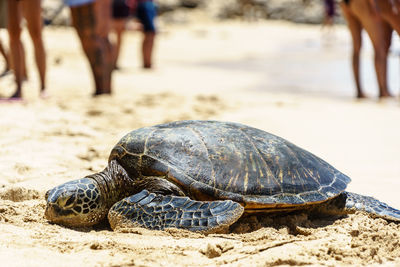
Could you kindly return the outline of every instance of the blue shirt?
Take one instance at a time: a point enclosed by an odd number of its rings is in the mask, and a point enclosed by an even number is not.
[[[64,0],[64,3],[69,6],[74,7],[74,6],[78,6],[94,2],[96,0]]]

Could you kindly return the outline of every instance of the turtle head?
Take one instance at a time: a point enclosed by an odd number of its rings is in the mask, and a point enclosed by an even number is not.
[[[48,191],[45,196],[47,203],[45,214],[46,219],[54,223],[55,223],[71,227],[75,227],[90,226],[96,224],[106,216],[108,210],[106,208],[102,199],[101,192],[97,183],[94,179],[87,178],[83,178],[62,184]]]

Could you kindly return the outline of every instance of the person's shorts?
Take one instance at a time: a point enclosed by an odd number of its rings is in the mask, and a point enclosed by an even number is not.
[[[137,7],[136,14],[136,16],[139,20],[143,26],[144,33],[145,32],[155,32],[156,30],[154,21],[157,14],[157,10],[156,6],[153,1],[140,1]]]
[[[128,18],[130,15],[130,7],[127,5],[126,0],[113,0],[112,5],[112,17],[115,19],[119,19]]]
[[[83,5],[94,2],[96,0],[64,0],[64,3],[68,6],[73,7]]]

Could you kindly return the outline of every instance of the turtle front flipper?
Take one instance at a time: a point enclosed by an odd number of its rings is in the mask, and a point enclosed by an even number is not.
[[[178,228],[207,233],[219,232],[235,222],[242,214],[244,209],[240,204],[230,200],[218,201],[198,201],[185,197],[149,193],[146,189],[139,193],[123,199],[111,207],[108,216],[109,221],[112,229],[120,228],[143,227],[150,229],[162,230],[166,228]]]

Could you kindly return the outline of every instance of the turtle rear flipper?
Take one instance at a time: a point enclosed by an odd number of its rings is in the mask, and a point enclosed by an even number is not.
[[[151,193],[146,190],[144,190],[139,193],[126,198],[113,205],[109,211],[108,218],[112,229],[120,228],[143,227],[150,229],[162,230],[166,228],[178,228],[207,233],[217,232],[228,227],[236,221],[242,214],[244,209],[240,204],[230,200],[218,201],[197,201],[189,198],[169,195],[168,196]]]
[[[400,221],[400,210],[391,207],[385,203],[381,202],[373,197],[365,196],[354,193],[349,192],[345,192],[341,194],[343,194],[346,200],[344,210],[349,213],[353,212],[357,210],[362,211],[369,213],[374,216],[383,218],[389,220],[396,221]]]

